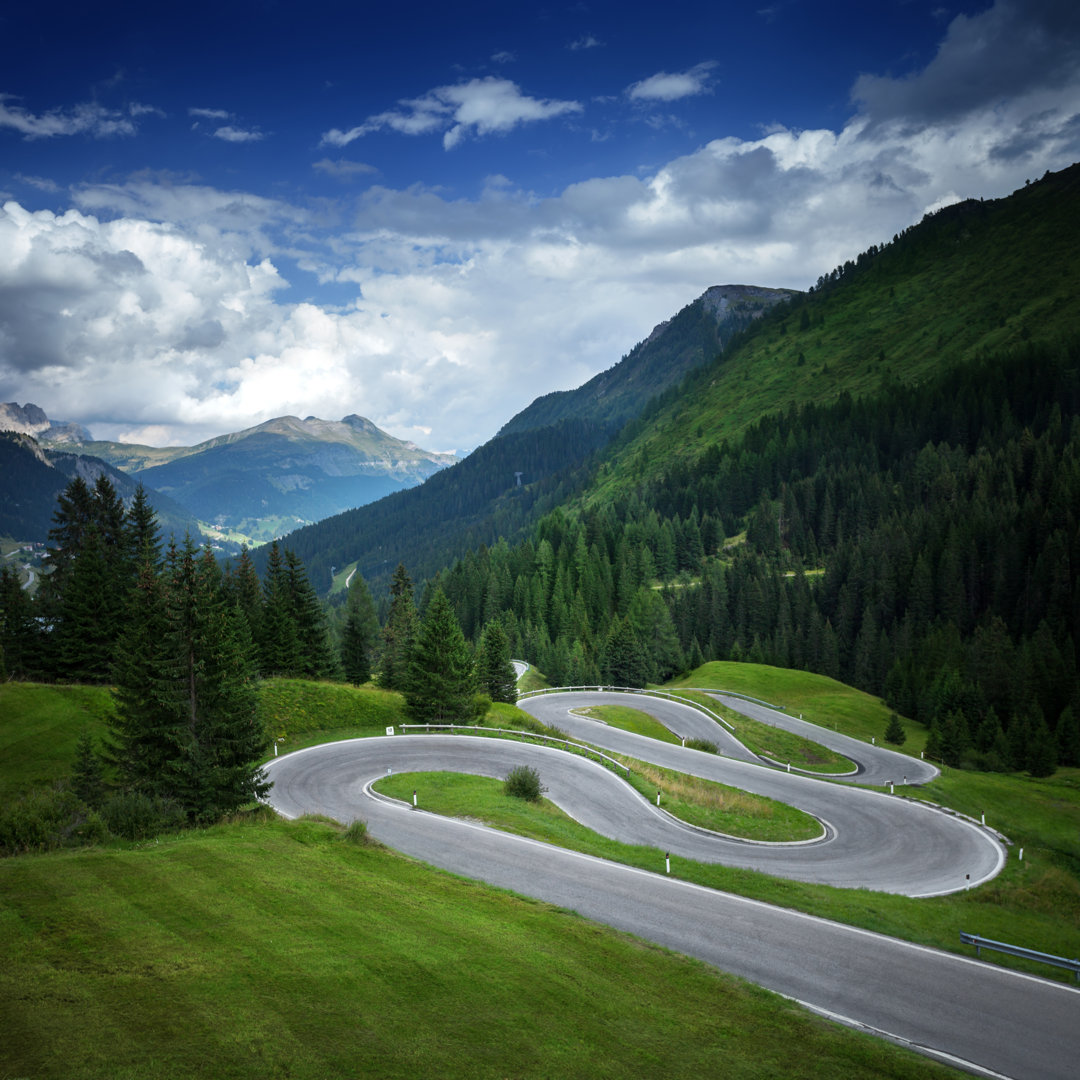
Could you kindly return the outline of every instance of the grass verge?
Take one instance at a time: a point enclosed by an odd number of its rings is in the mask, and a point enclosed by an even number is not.
[[[707,663],[687,676],[672,683],[669,688],[696,687],[740,693],[783,708],[791,715],[867,742],[874,738],[882,744],[891,711],[877,698],[825,676],[807,672],[756,664],[718,661]],[[916,722],[900,717],[907,738],[901,747],[890,747],[917,757],[925,747],[927,730]]]

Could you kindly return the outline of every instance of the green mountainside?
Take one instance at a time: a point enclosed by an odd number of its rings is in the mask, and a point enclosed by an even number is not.
[[[601,500],[646,478],[661,476],[672,459],[692,459],[708,446],[737,435],[764,415],[806,404],[831,402],[845,391],[856,397],[876,394],[888,382],[919,383],[953,364],[990,352],[996,353],[1033,339],[1052,341],[1077,332],[1080,276],[1077,241],[1080,236],[1080,166],[1074,166],[996,201],[969,200],[947,207],[879,247],[874,247],[823,277],[809,294],[798,296],[754,325],[718,361],[701,368],[628,431],[603,471],[591,497]]]
[[[1058,763],[1080,765],[1080,173],[1076,166],[993,203],[968,202],[948,208],[820,279],[813,292],[774,309],[746,331],[720,359],[660,396],[594,460],[583,488],[541,520],[522,542],[473,550],[437,578],[471,637],[492,617],[502,620],[515,652],[536,663],[554,684],[659,682],[708,660],[746,660],[813,671],[859,687],[929,727],[928,752],[954,765],[1047,774]]]
[[[508,422],[500,431],[500,435],[546,426],[570,417],[617,427],[638,414],[651,398],[681,381],[688,373],[722,354],[731,338],[776,304],[799,294],[789,290],[740,285],[714,286],[666,322],[659,324],[648,337],[637,345],[618,363],[573,391],[558,391],[542,396]]]

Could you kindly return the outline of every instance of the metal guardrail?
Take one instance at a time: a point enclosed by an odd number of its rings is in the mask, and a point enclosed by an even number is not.
[[[579,753],[597,758],[625,772],[627,778],[631,772],[628,767],[600,751],[586,745],[552,737],[533,732],[512,729],[488,728],[475,725],[431,724],[418,725],[399,725],[402,731],[411,730],[429,732],[434,731],[461,731],[477,735],[511,735],[530,740],[540,740],[546,743],[552,743],[570,752]]]
[[[627,687],[590,685],[590,686],[556,687],[539,689],[519,694],[518,701],[531,697],[554,693],[581,692],[605,692],[652,696],[684,704],[705,714],[733,733],[735,728],[719,714],[698,702],[664,691]]]
[[[1018,946],[986,939],[972,934],[961,932],[960,937],[962,943],[973,945],[976,949],[977,956],[981,956],[981,949],[985,948],[1015,956],[1068,969],[1074,972],[1076,979],[1080,983],[1080,959],[1069,959]]]

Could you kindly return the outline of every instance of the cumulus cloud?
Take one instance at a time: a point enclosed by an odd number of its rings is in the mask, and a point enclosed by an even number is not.
[[[578,102],[534,98],[523,94],[515,83],[506,79],[489,76],[450,86],[438,87],[419,98],[400,101],[402,108],[374,115],[350,130],[331,129],[322,136],[322,144],[343,147],[363,136],[387,128],[403,134],[416,135],[443,132],[444,148],[451,149],[469,135],[505,134],[521,124],[543,120],[582,111]]]
[[[685,72],[677,73],[661,72],[633,84],[626,91],[631,100],[640,101],[657,101],[668,102],[709,92],[710,90],[709,74],[716,65],[712,60],[698,64]]]
[[[1002,0],[981,22],[952,20],[937,56],[921,73],[857,84],[860,106],[838,130],[772,128],[759,139],[718,138],[646,172],[585,179],[545,198],[498,174],[489,176],[479,197],[451,199],[432,187],[372,185],[338,200],[333,229],[313,209],[158,175],[78,188],[67,213],[32,212],[11,201],[0,211],[0,400],[35,401],[53,414],[84,423],[100,436],[153,431],[156,441],[194,441],[287,413],[335,418],[357,411],[399,436],[420,439],[433,449],[470,448],[541,393],[575,386],[614,362],[659,323],[713,284],[740,283],[806,288],[822,273],[959,197],[1005,195],[1046,170],[1063,168],[1080,157],[1077,94],[1065,66],[1047,61],[1005,100],[987,83],[978,96],[962,85],[947,95],[946,73],[963,83],[970,50],[996,56],[1000,34],[1020,34],[1013,5]],[[545,111],[510,83],[488,80],[434,92],[394,113],[404,128],[478,135],[512,129]],[[334,288],[335,306],[291,302],[284,275],[297,265]],[[1033,3],[1034,36],[1051,26],[1054,4]],[[313,166],[328,175],[351,175],[358,163],[327,159]]]
[[[0,127],[12,128],[28,139],[41,139],[82,134],[97,138],[135,135],[136,126],[131,117],[140,114],[132,111],[128,115],[93,102],[79,104],[66,109],[55,109],[43,114],[34,114],[20,105],[11,103],[15,100],[11,95],[0,94]]]

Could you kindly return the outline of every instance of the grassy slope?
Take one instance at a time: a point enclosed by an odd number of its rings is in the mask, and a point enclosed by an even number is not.
[[[708,662],[693,673],[672,682],[671,688],[693,687],[734,692],[778,706],[791,715],[867,742],[874,738],[880,745],[891,712],[880,699],[823,675],[762,665],[724,661]],[[917,757],[925,745],[927,731],[921,724],[899,717],[907,737],[903,745],[892,749]]]
[[[881,1041],[828,1025],[788,1003],[697,963],[596,926],[565,912],[441,874],[381,849],[352,845],[332,826],[303,819],[294,823],[233,824],[123,852],[83,852],[5,860],[0,867],[0,1007],[5,1035],[0,1051],[0,1074],[69,1080],[207,1077],[309,1080],[331,1076],[423,1077],[758,1077],[949,1076],[944,1069]]]
[[[50,686],[28,683],[0,682],[0,801],[6,801],[31,787],[47,785],[67,775],[74,760],[77,741],[85,728],[98,738],[104,735],[111,709],[111,696],[105,688],[86,686]]]
[[[1075,167],[1002,200],[950,208],[885,250],[856,281],[814,297],[808,305],[812,326],[800,331],[800,312],[762,320],[768,327],[714,365],[691,377],[690,390],[665,408],[603,468],[586,501],[602,502],[646,479],[662,474],[672,457],[696,458],[707,445],[735,436],[759,418],[804,403],[829,403],[844,389],[854,396],[873,395],[886,377],[912,383],[940,371],[941,366],[1019,345],[1023,340],[1053,340],[1080,332],[1075,298],[1080,292],[1080,167]]]

